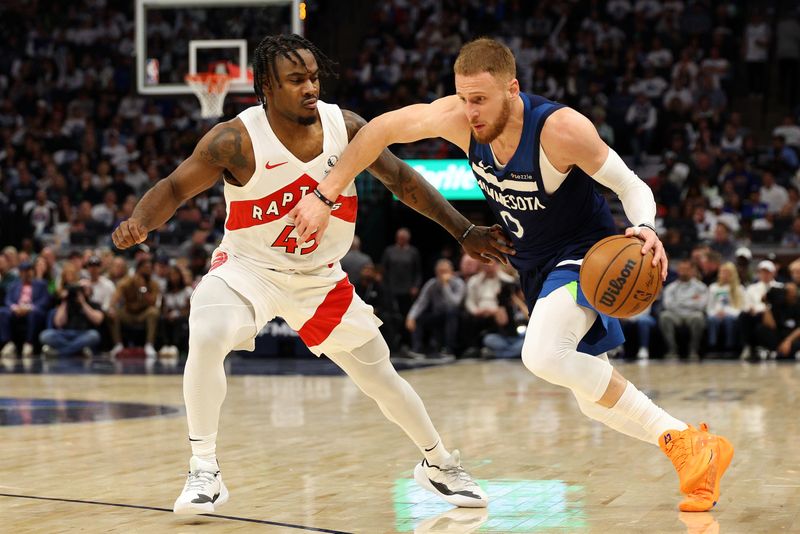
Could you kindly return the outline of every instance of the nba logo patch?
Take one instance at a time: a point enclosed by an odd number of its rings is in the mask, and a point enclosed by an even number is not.
[[[211,271],[221,266],[228,260],[228,256],[226,252],[221,251],[214,255],[211,264],[209,271]]]

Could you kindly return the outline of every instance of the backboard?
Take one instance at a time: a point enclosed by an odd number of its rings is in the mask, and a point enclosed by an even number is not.
[[[142,95],[170,95],[193,94],[185,79],[186,75],[201,72],[214,72],[231,76],[230,93],[253,93],[250,60],[254,48],[265,35],[283,33],[303,33],[304,4],[298,0],[135,0],[135,50],[137,89]]]

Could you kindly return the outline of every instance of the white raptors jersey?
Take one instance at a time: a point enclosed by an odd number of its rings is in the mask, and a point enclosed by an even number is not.
[[[250,107],[239,114],[252,140],[255,162],[255,172],[246,185],[241,187],[225,183],[224,189],[227,211],[224,236],[220,246],[236,256],[251,262],[260,267],[306,271],[338,261],[349,249],[353,239],[357,209],[356,187],[353,183],[337,198],[322,245],[312,239],[298,247],[294,223],[286,216],[303,195],[310,194],[336,163],[348,142],[347,129],[339,106],[318,102],[318,109],[324,136],[322,153],[309,162],[301,162],[282,144],[274,133],[261,106]]]

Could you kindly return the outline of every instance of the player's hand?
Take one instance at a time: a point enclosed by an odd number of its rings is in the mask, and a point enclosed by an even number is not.
[[[115,246],[120,249],[125,249],[145,241],[148,233],[146,227],[136,220],[131,218],[121,222],[119,226],[114,231],[112,235],[112,240]]]
[[[498,223],[490,227],[480,226],[476,226],[471,230],[462,244],[465,251],[472,257],[484,263],[489,263],[493,260],[499,263],[507,265],[508,261],[506,255],[513,255],[516,253],[512,245],[511,241],[506,235]]]
[[[625,232],[625,237],[636,237],[645,242],[641,251],[642,255],[646,254],[652,249],[654,253],[654,258],[652,262],[652,266],[656,266],[660,264],[661,268],[662,281],[666,281],[668,269],[668,260],[662,243],[655,232],[649,228],[641,226],[627,228]]]
[[[288,215],[294,222],[296,232],[298,236],[298,245],[301,245],[311,238],[312,234],[317,233],[314,237],[317,244],[321,244],[323,236],[329,223],[332,209],[312,193],[308,193],[302,197]]]

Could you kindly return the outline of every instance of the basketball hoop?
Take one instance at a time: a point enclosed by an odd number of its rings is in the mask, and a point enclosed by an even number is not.
[[[229,89],[229,87],[232,77],[226,74],[203,73],[185,75],[185,80],[200,101],[202,118],[217,118],[223,116],[223,104]]]

